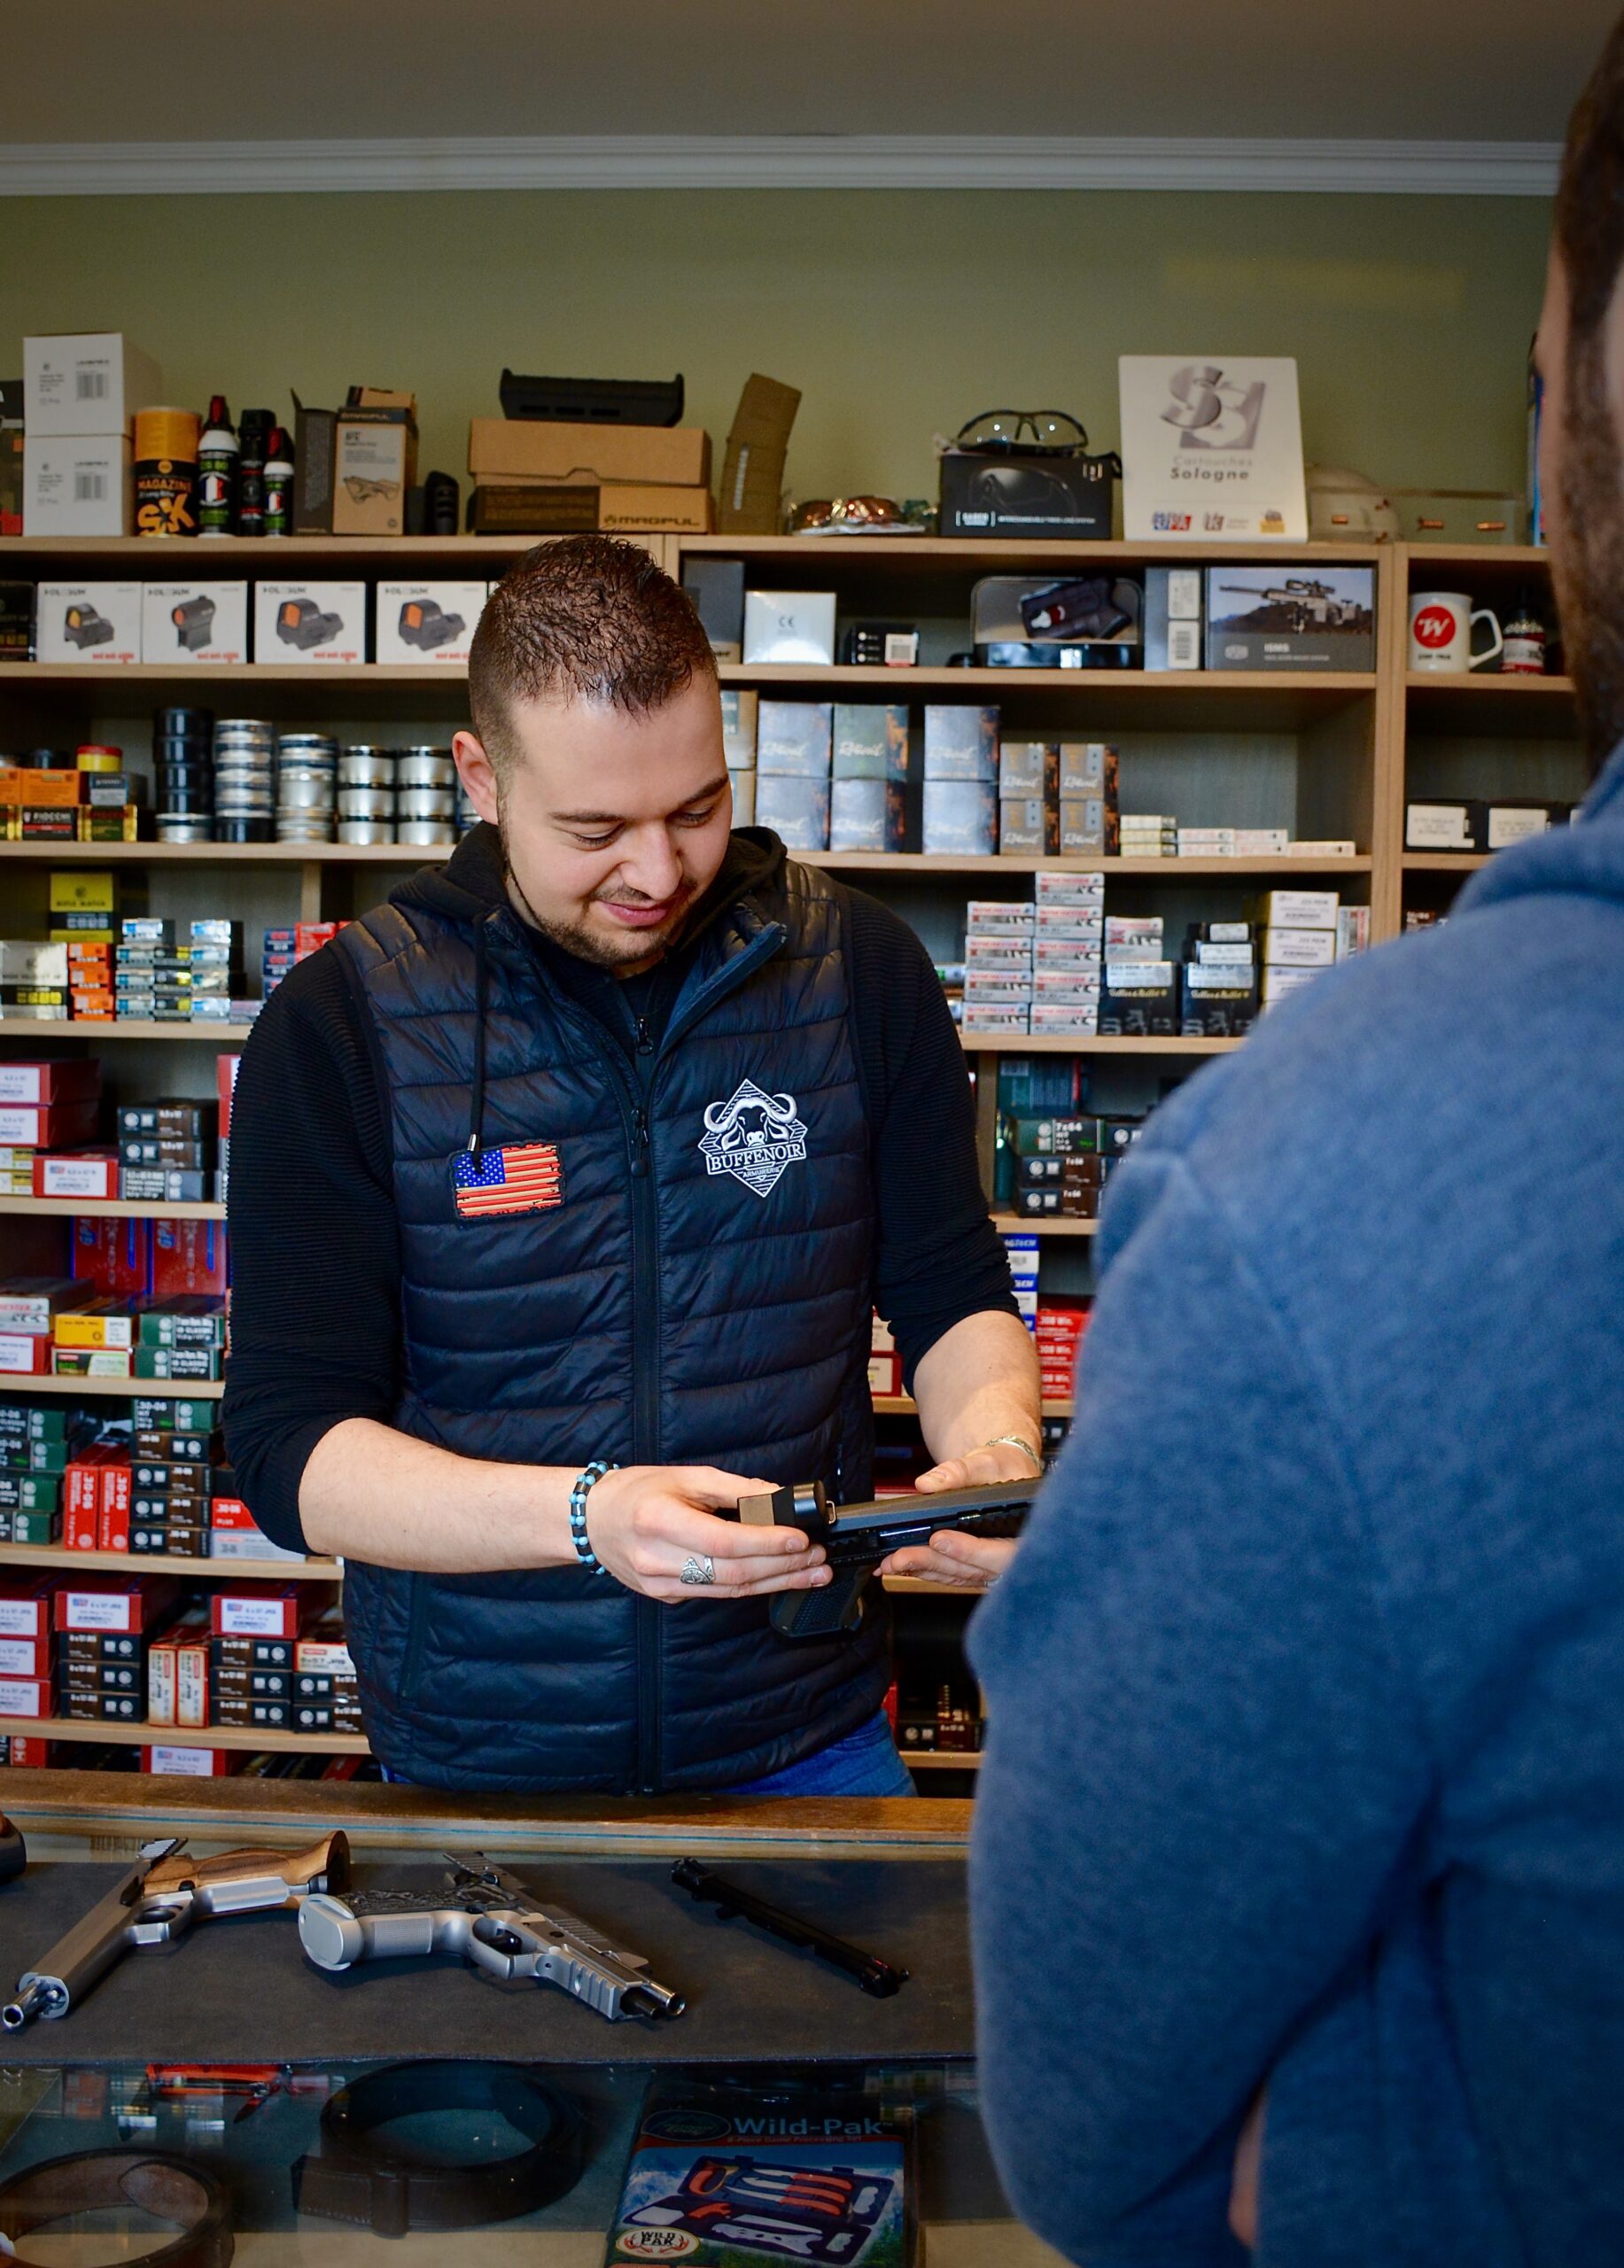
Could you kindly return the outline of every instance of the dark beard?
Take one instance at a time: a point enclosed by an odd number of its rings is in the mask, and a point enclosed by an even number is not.
[[[675,944],[685,926],[690,908],[684,906],[668,931],[654,935],[630,933],[626,941],[626,950],[618,952],[580,926],[548,921],[536,913],[517,881],[507,854],[506,824],[499,820],[507,887],[527,923],[574,958],[616,975],[631,965],[662,956]]]
[[[1600,325],[1587,338],[1573,343],[1566,400],[1562,504],[1567,540],[1553,549],[1551,563],[1567,670],[1574,680],[1581,732],[1592,777],[1624,738],[1624,459],[1606,392],[1605,334]]]

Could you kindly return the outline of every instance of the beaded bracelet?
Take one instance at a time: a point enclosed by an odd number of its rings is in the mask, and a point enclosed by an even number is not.
[[[588,1572],[594,1574],[606,1573],[598,1560],[588,1540],[587,1526],[587,1499],[593,1487],[608,1472],[618,1468],[611,1461],[598,1460],[589,1464],[581,1472],[571,1488],[569,1514],[571,1535],[577,1557]]]

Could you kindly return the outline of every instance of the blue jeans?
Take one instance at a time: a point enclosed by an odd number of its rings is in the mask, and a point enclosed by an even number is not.
[[[766,1777],[716,1791],[730,1795],[911,1797],[916,1792],[912,1778],[896,1749],[887,1716],[882,1709],[859,1728],[833,1744]]]
[[[765,1778],[715,1791],[733,1795],[912,1797],[916,1793],[913,1780],[896,1749],[884,1711],[878,1712],[866,1724],[837,1742]],[[381,1766],[383,1780],[394,1784],[414,1784]]]

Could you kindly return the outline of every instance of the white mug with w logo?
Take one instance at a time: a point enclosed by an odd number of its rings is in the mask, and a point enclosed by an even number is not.
[[[1498,617],[1488,609],[1473,610],[1469,596],[1458,593],[1429,592],[1413,594],[1410,600],[1409,665],[1411,672],[1464,673],[1499,658],[1504,650],[1504,639]],[[1480,622],[1492,625],[1492,642],[1475,651],[1472,643],[1472,632]]]

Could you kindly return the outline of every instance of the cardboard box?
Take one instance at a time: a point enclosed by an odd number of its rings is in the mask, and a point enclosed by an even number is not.
[[[995,853],[998,820],[996,786],[994,779],[931,778],[928,773],[923,784],[922,849],[926,854],[964,856],[990,855]]]
[[[249,658],[247,582],[231,581],[148,583],[144,586],[142,606],[142,646],[147,660],[178,667],[190,664],[245,664]]]
[[[34,1195],[96,1201],[118,1198],[120,1169],[116,1151],[110,1149],[57,1154],[39,1153],[34,1160]]]
[[[1145,596],[1143,619],[1144,668],[1147,671],[1191,671],[1201,669],[1204,658],[1202,628],[1203,606],[1201,573],[1199,568],[1150,566],[1145,570]]]
[[[758,716],[758,695],[753,690],[726,688],[720,694],[723,726],[725,762],[729,771],[754,771],[757,762]]]
[[[1014,458],[950,451],[940,457],[940,532],[945,536],[1075,540],[1111,538],[1115,495],[1115,462],[1108,456],[1046,456]]]
[[[798,664],[816,666],[832,665],[835,661],[836,597],[834,592],[746,590],[742,648],[746,664]]]
[[[305,408],[296,392],[291,395],[296,415],[294,442],[295,477],[292,506],[292,532],[297,534],[332,533],[335,411]]]
[[[1267,670],[1369,671],[1374,668],[1374,571],[1371,568],[1283,566],[1264,562],[1256,567],[1232,566],[1206,570],[1206,665],[1208,670]]]
[[[256,1638],[273,1637],[291,1641],[298,1636],[306,1602],[301,1586],[260,1584],[241,1594],[226,1590],[214,1593],[210,1602],[210,1628],[215,1635]]]
[[[217,1749],[163,1744],[142,1745],[140,1751],[142,1773],[192,1777],[229,1776],[241,1770],[246,1759],[245,1753]]]
[[[708,489],[711,477],[710,440],[703,428],[605,424],[545,420],[477,417],[470,421],[468,471],[478,485],[535,479],[565,485],[598,487],[618,484]]]
[[[254,586],[254,651],[256,661],[356,664],[367,660],[367,589],[362,582],[259,582]]]
[[[758,774],[782,774],[828,781],[831,770],[833,709],[828,703],[787,702],[764,699],[758,704],[756,762]],[[759,824],[773,824],[763,818]]]
[[[901,783],[875,777],[835,777],[830,792],[829,849],[847,852],[899,851],[906,848],[907,818],[905,791]]]
[[[1040,795],[1014,796],[999,795],[998,849],[1003,855],[1052,855],[1061,850],[1059,804]]]
[[[38,594],[38,649],[41,663],[94,663],[119,665],[141,663],[143,653],[143,607],[141,585],[135,582],[101,583],[41,583]]]
[[[1059,765],[1060,744],[1053,742],[1000,740],[998,750],[998,788],[1000,799],[1037,796],[1054,800],[1060,792]]]
[[[1278,889],[1260,894],[1250,908],[1252,919],[1260,926],[1335,930],[1340,902],[1339,892]]]
[[[26,336],[23,342],[23,423],[29,437],[117,436],[127,433],[136,410],[163,400],[163,378],[157,362],[118,331]]]
[[[39,438],[31,433],[25,438],[23,455],[25,534],[30,538],[58,536],[88,537],[126,536],[133,533],[133,485],[129,441],[118,438]]]
[[[756,776],[756,825],[776,831],[789,850],[823,850],[828,846],[831,786],[828,775],[817,778],[794,773],[758,771]]]
[[[376,587],[375,660],[391,664],[433,663],[464,668],[486,600],[486,584],[474,582],[410,582],[380,581]]]
[[[35,587],[32,583],[0,580],[0,663],[26,663],[35,658]],[[0,431],[0,452],[9,437]],[[21,469],[20,452],[17,460],[19,482]],[[17,532],[21,533],[19,511]]]
[[[708,533],[712,532],[714,517],[712,501],[708,487],[656,484],[604,484],[598,486],[596,524],[600,532],[624,533]]]
[[[333,431],[332,532],[336,534],[400,535],[404,531],[406,493],[416,481],[418,437],[414,397],[361,388],[361,400],[346,405],[336,413]]]
[[[1260,941],[1260,958],[1264,967],[1290,967],[1319,968],[1333,966],[1336,957],[1336,933],[1334,929],[1287,928],[1271,924],[1263,931]]]
[[[924,722],[923,774],[926,781],[996,783],[998,778],[999,711],[995,707],[978,707],[964,703],[932,703],[926,706]]]
[[[717,517],[719,529],[728,533],[774,534],[780,530],[788,445],[801,398],[799,391],[758,374],[751,374],[742,391],[728,436]]]
[[[835,704],[834,711],[832,769],[834,779],[880,781],[904,783],[909,777],[909,711],[906,704]]]
[[[716,659],[737,664],[742,657],[745,563],[742,560],[697,556],[684,560],[682,567],[682,587],[697,611]]]
[[[152,1297],[159,1301],[195,1294],[222,1296],[229,1288],[229,1247],[225,1225],[218,1222],[159,1217],[153,1225]]]

